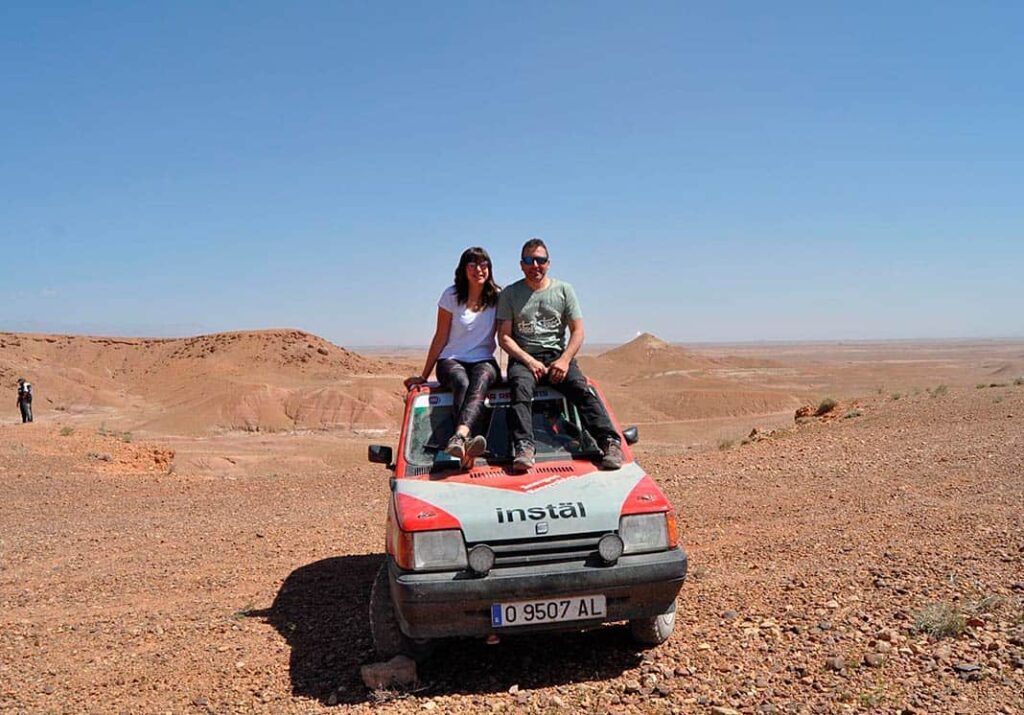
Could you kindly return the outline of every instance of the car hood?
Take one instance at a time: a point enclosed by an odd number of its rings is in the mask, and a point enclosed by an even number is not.
[[[503,473],[496,476],[490,485],[486,477],[453,480],[396,479],[394,489],[396,513],[401,529],[414,531],[438,528],[461,528],[468,543],[577,534],[617,530],[620,516],[627,498],[635,498],[639,490],[649,492],[638,496],[650,507],[638,511],[663,511],[669,507],[664,496],[639,465],[630,463],[617,470],[600,472],[588,464],[586,469],[539,465],[534,473],[513,477]]]

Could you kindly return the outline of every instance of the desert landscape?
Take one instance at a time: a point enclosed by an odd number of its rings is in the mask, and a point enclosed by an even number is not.
[[[419,370],[422,350],[349,350],[302,330],[280,329],[160,339],[0,333],[0,380],[11,402],[0,418],[0,712],[397,712],[1020,713],[1024,702],[1024,341],[918,341],[675,345],[645,333],[619,346],[590,346],[579,362],[600,383],[622,425],[639,425],[638,461],[665,490],[677,510],[691,571],[678,600],[677,630],[667,644],[637,651],[620,624],[581,634],[446,642],[419,669],[419,683],[408,690],[368,690],[359,667],[375,659],[366,616],[371,581],[382,560],[388,472],[365,461],[368,443],[395,444],[403,403],[402,378]],[[21,375],[35,385],[35,423],[22,425],[15,409],[14,381]]]

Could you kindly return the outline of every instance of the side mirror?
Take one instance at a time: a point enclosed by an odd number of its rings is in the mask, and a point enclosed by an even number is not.
[[[637,426],[631,426],[623,430],[623,435],[628,445],[633,445],[637,443],[639,439],[638,428]]]
[[[373,463],[379,463],[391,466],[392,461],[393,452],[391,447],[387,446],[374,444],[368,447],[368,460]]]

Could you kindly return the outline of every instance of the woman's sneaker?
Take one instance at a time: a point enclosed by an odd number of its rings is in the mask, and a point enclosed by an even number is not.
[[[481,456],[486,452],[487,446],[486,438],[481,435],[477,435],[466,440],[464,444],[464,456],[462,459],[463,466],[468,469],[472,469],[476,458]]]
[[[530,470],[535,464],[535,446],[529,442],[524,440],[517,443],[512,468],[513,472],[518,473],[524,473]]]
[[[445,452],[451,456],[460,460],[463,460],[466,455],[466,438],[462,435],[456,432],[449,440],[446,447]]]

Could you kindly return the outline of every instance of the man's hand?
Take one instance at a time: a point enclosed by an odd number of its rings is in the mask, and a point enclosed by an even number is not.
[[[534,375],[535,380],[540,381],[549,370],[549,368],[539,361],[534,358],[530,357],[526,363],[525,363]]]
[[[570,364],[570,360],[564,354],[548,366],[548,375],[552,384],[557,384],[563,381],[567,374]]]

